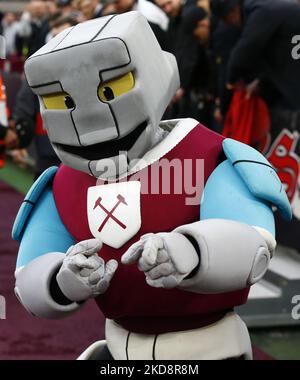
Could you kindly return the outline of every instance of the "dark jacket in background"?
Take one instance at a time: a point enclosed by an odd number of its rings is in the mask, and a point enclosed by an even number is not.
[[[185,11],[191,6],[195,5],[195,1],[190,0],[189,2],[182,6],[181,12],[176,16],[178,17],[170,19],[169,27],[168,32],[168,38],[170,46],[170,52],[175,55],[177,61],[180,77],[181,87],[185,89],[189,88],[192,78],[195,66],[196,66],[198,59],[199,42],[192,35],[188,33],[184,30],[184,21]]]
[[[17,34],[16,41],[16,45],[17,51],[20,56],[26,54],[26,56],[30,56],[33,54],[43,46],[44,46],[46,42],[46,38],[50,30],[48,21],[45,20],[38,24],[32,21],[31,26],[32,31],[30,37],[22,37]]]
[[[40,111],[39,102],[37,97],[32,91],[28,85],[26,80],[23,80],[21,88],[17,96],[15,107],[13,113],[13,119],[17,121],[24,120],[28,123],[36,125],[38,117]],[[34,139],[36,158],[36,177],[40,174],[50,166],[55,165],[59,165],[60,162],[55,153],[51,145],[48,137],[46,133],[42,133],[38,129]]]
[[[0,12],[0,35],[3,35],[3,28],[2,24],[3,14],[4,13]]]
[[[300,4],[296,2],[285,0],[244,0],[244,27],[241,38],[234,49],[229,62],[228,71],[228,81],[233,83],[240,79],[248,81],[258,76],[262,79],[263,86],[265,93],[265,98],[270,106],[274,106],[292,110],[300,109],[300,60],[294,60],[291,53],[293,46],[291,42],[294,35],[300,35]]]
[[[232,91],[226,88],[227,78],[227,68],[229,59],[232,51],[239,39],[241,34],[241,30],[239,27],[228,25],[220,21],[216,26],[212,34],[212,53],[214,64],[215,96],[220,99],[220,105],[222,114],[225,115],[229,107],[232,95]]]
[[[149,24],[156,38],[157,39],[162,50],[170,52],[171,50],[170,43],[167,32],[163,30],[160,26],[154,23],[148,21]]]

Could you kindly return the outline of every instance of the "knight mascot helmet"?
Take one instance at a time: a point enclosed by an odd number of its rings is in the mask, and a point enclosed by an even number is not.
[[[121,15],[109,16],[89,21],[64,31],[27,60],[25,70],[29,85],[39,97],[42,116],[50,139],[57,154],[66,165],[93,175],[97,175],[97,162],[103,158],[119,156],[120,151],[127,151],[129,159],[141,157],[150,148],[153,141],[153,130],[157,128],[163,114],[172,97],[179,85],[179,74],[174,56],[166,52],[162,51],[145,18],[136,11]]]

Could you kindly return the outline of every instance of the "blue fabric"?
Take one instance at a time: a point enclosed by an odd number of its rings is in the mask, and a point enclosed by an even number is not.
[[[225,139],[223,142],[223,148],[225,154],[252,194],[256,197],[268,202],[277,207],[285,218],[289,220],[292,218],[292,210],[288,198],[280,180],[275,170],[262,154],[251,147],[232,139]]]
[[[15,220],[14,225],[12,231],[12,238],[15,240],[20,241],[22,237],[22,233],[25,227],[30,214],[38,200],[40,196],[49,183],[54,177],[59,167],[50,167],[37,179],[28,192],[23,203],[22,204]]]
[[[72,244],[73,246],[76,240],[72,237],[63,224],[56,208],[53,196],[52,190],[49,186],[39,198],[39,199],[32,211],[30,217],[27,222],[21,241],[17,262],[17,268],[25,265],[37,257],[50,252],[58,252],[65,253]]]
[[[200,220],[215,218],[238,221],[253,226],[261,227],[267,230],[275,237],[275,229],[274,216],[272,211],[271,204],[253,195],[243,180],[228,159],[219,165],[210,176],[205,186],[203,200],[201,205],[200,216]]]

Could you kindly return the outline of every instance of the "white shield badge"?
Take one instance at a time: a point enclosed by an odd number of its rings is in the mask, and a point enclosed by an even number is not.
[[[90,187],[88,190],[87,205],[89,227],[91,232],[95,238],[100,238],[104,244],[114,248],[119,248],[135,235],[139,230],[141,226],[140,199],[140,193],[141,185],[139,181],[124,182],[108,184]]]

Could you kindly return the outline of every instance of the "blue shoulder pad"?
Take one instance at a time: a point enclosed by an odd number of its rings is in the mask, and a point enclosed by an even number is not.
[[[232,139],[227,138],[223,142],[223,149],[226,156],[238,173],[250,191],[254,196],[270,203],[278,208],[283,216],[289,220],[292,218],[292,210],[288,198],[280,180],[275,170],[262,154],[249,146]]]
[[[32,186],[26,196],[20,208],[14,223],[12,231],[12,237],[14,240],[21,241],[23,232],[30,215],[35,205],[39,198],[43,193],[48,184],[54,177],[58,169],[59,168],[54,166],[49,168],[44,172],[41,175]]]

